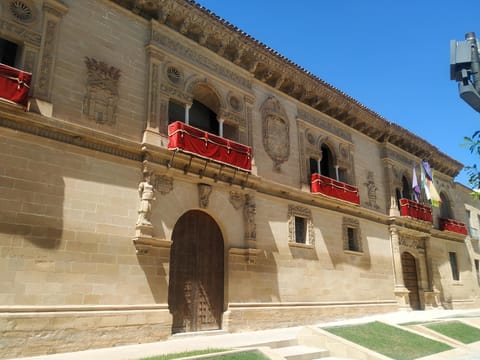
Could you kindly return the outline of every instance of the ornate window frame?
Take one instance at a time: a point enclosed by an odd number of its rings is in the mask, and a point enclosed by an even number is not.
[[[363,254],[363,244],[360,227],[360,223],[358,219],[344,217],[342,223],[343,245],[343,249],[345,253],[356,254],[360,255]],[[356,244],[355,249],[352,249],[350,245],[349,233],[349,229],[352,229],[355,243]]]
[[[314,248],[315,242],[315,234],[314,230],[312,214],[310,209],[300,206],[292,205],[288,205],[288,242],[289,246],[293,246],[310,248]],[[306,234],[305,235],[305,243],[297,242],[296,236],[295,221],[296,218],[301,218],[305,219]]]

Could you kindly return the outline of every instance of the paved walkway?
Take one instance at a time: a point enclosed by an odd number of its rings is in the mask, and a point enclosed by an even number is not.
[[[295,338],[301,327],[279,329],[250,332],[234,333],[213,332],[188,335],[173,336],[167,340],[159,342],[82,351],[69,353],[21,358],[23,360],[126,360],[139,359],[143,357],[194,350],[213,348],[227,348],[245,347],[254,344],[265,343]],[[443,318],[454,317],[480,317],[480,309],[475,310],[437,310],[402,312],[397,312],[352,319],[339,320],[332,322],[318,324],[319,326],[353,324],[377,320],[392,324],[396,324],[417,321],[426,321]],[[471,345],[423,358],[421,360],[480,360],[480,341]]]

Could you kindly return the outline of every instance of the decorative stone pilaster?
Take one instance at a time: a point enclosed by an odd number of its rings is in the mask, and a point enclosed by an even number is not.
[[[168,97],[163,94],[160,89],[161,85],[161,74],[164,58],[163,54],[160,53],[157,48],[151,45],[147,45],[146,47],[148,70],[148,80],[146,86],[146,99],[147,115],[146,126],[143,137],[143,143],[148,143],[157,146],[163,146],[161,134],[167,135],[168,117]]]
[[[147,130],[159,132],[158,131],[160,124],[161,107],[159,95],[160,93],[159,85],[160,79],[160,70],[163,59],[163,55],[158,52],[154,47],[150,45],[146,47],[148,62],[148,85],[147,92],[148,96],[147,109]]]
[[[43,5],[44,15],[44,20],[42,32],[42,40],[39,64],[38,67],[38,77],[37,77],[33,96],[44,101],[51,102],[51,92],[56,56],[60,21],[68,9],[65,5],[58,1],[54,0],[45,0]]]
[[[426,270],[428,284],[424,291],[425,310],[441,307],[440,291],[436,287],[434,282],[433,273],[433,258],[428,255],[431,250],[431,244],[430,246],[431,238],[429,237],[425,239],[424,259]]]
[[[253,194],[245,194],[245,202],[243,210],[244,218],[245,238],[245,242],[249,248],[254,249],[256,248],[256,225],[255,220],[256,208],[255,199]]]
[[[405,309],[409,308],[409,290],[405,287],[404,282],[402,269],[402,265],[399,240],[399,236],[398,229],[392,225],[389,230],[390,230],[390,237],[392,253],[392,257],[394,274],[394,292],[398,303],[400,307]]]

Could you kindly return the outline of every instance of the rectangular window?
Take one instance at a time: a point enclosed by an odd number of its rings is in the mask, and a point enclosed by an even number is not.
[[[363,252],[363,248],[361,238],[361,232],[359,220],[354,218],[349,218],[345,217],[343,220],[342,230],[343,234],[343,249],[346,251],[356,252],[360,254]]]
[[[306,242],[306,219],[302,217],[295,216],[295,242],[305,244]]]
[[[477,258],[475,261],[474,259],[475,264],[475,268],[476,272],[477,282],[478,286],[480,286],[480,262]]]
[[[18,50],[18,46],[17,44],[7,40],[3,39],[0,38],[0,61],[1,63],[12,67],[16,67],[17,54]]]
[[[451,267],[452,275],[453,280],[459,281],[459,274],[457,260],[456,253],[454,252],[449,252],[449,258]]]
[[[185,106],[173,101],[170,101],[168,107],[169,124],[178,121],[185,122]]]
[[[318,160],[313,158],[309,158],[309,162],[310,174],[311,175],[315,173],[318,173]],[[310,181],[310,177],[308,180]]]
[[[357,229],[348,227],[347,229],[348,249],[348,250],[352,251],[356,251],[358,252],[360,250],[358,245],[358,241],[356,231],[356,230]]]

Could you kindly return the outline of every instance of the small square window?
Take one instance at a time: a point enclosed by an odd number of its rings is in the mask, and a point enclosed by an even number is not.
[[[459,281],[459,274],[457,260],[456,253],[454,252],[449,252],[449,257],[453,280],[458,281]]]

